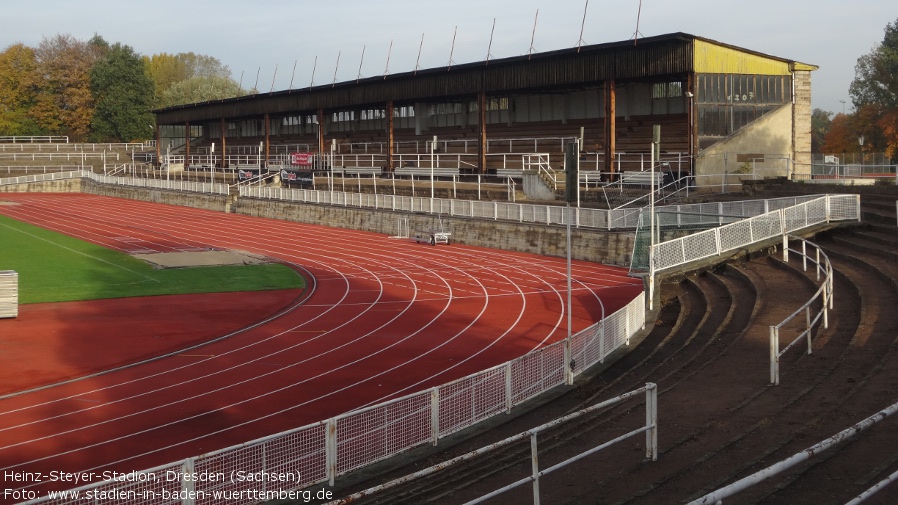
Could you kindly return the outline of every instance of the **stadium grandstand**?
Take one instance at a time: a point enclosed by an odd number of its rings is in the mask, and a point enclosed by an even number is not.
[[[696,186],[718,185],[729,174],[750,168],[769,177],[811,172],[811,73],[818,67],[687,34],[671,34],[387,75],[155,110],[158,160],[177,160],[188,166],[219,168],[331,170],[358,176],[433,174],[446,176],[491,175],[520,178],[525,173],[544,172],[543,183],[551,185],[556,171],[563,171],[563,144],[579,140],[581,180],[614,180],[618,172],[647,171],[654,126],[661,126],[660,160],[670,173],[694,176]]]

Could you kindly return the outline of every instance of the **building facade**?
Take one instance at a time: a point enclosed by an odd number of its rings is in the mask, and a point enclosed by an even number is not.
[[[817,67],[686,34],[674,34],[410,72],[181,106],[156,111],[158,146],[177,149],[190,163],[194,156],[206,155],[218,165],[229,164],[228,156],[255,153],[263,163],[290,149],[318,153],[359,149],[377,151],[379,163],[385,171],[395,170],[405,151],[430,149],[429,141],[464,143],[463,171],[482,174],[495,172],[497,161],[489,156],[500,150],[527,151],[528,142],[509,142],[515,139],[559,139],[559,143],[537,149],[561,152],[565,141],[579,139],[582,151],[595,158],[591,168],[606,172],[647,168],[620,161],[650,151],[653,125],[660,125],[663,157],[679,160],[678,168],[697,176],[699,184],[713,184],[726,175],[751,169],[769,176],[810,170],[810,75]]]

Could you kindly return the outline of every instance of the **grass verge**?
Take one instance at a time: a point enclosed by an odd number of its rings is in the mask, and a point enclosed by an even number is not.
[[[289,267],[277,264],[196,267],[192,268],[156,269],[145,262],[125,254],[25,223],[0,215],[0,270],[15,270],[18,274],[20,304],[159,295],[249,291],[276,289],[301,288],[305,286],[305,280]]]

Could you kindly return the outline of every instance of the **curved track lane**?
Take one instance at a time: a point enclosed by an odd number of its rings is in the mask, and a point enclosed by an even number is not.
[[[303,304],[263,324],[193,350],[134,366],[28,393],[0,399],[0,467],[3,471],[104,470],[130,471],[154,466],[321,420],[352,409],[440,384],[510,359],[568,335],[563,309],[566,292],[565,260],[465,246],[433,247],[370,233],[83,194],[6,194],[0,198],[16,204],[0,206],[4,215],[128,253],[223,249],[244,251],[300,266],[309,274],[315,286]],[[641,284],[619,268],[574,261],[573,331],[579,331],[601,317],[600,297],[608,314],[625,304],[641,291]],[[154,317],[151,309],[134,319]]]

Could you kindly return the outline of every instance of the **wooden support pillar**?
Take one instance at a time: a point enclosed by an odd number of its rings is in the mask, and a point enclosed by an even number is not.
[[[190,125],[189,121],[185,123],[185,151],[184,166],[185,170],[189,165],[190,149],[190,136],[191,138],[190,129]]]
[[[319,156],[323,156],[327,153],[324,152],[324,124],[325,120],[324,113],[323,109],[319,108],[317,112],[318,126],[318,150]]]
[[[221,168],[227,167],[226,154],[226,123],[225,118],[222,117],[220,120],[220,142],[221,164],[220,163]]]
[[[479,140],[479,171],[481,174],[486,173],[487,167],[486,162],[487,142],[486,119],[486,93],[482,91],[478,95],[478,106]]]
[[[387,170],[391,172],[394,170],[394,104],[392,100],[389,100],[386,105],[387,127],[388,151]]]
[[[160,126],[157,119],[155,123],[155,150],[157,165],[161,163],[161,135]]]
[[[686,89],[687,91],[686,96],[688,135],[688,149],[690,173],[694,175],[695,163],[695,155],[698,151],[698,143],[697,145],[698,135],[697,123],[695,120],[696,115],[695,84],[695,74],[691,73],[687,77]]]
[[[269,158],[270,152],[270,117],[269,113],[265,113],[264,118],[264,155],[262,159],[262,166],[267,168],[267,163]]]
[[[605,110],[604,133],[604,171],[614,174],[615,168],[614,162],[616,145],[616,99],[615,84],[614,80],[606,80],[604,84],[604,100]],[[615,177],[611,174],[611,181]]]

